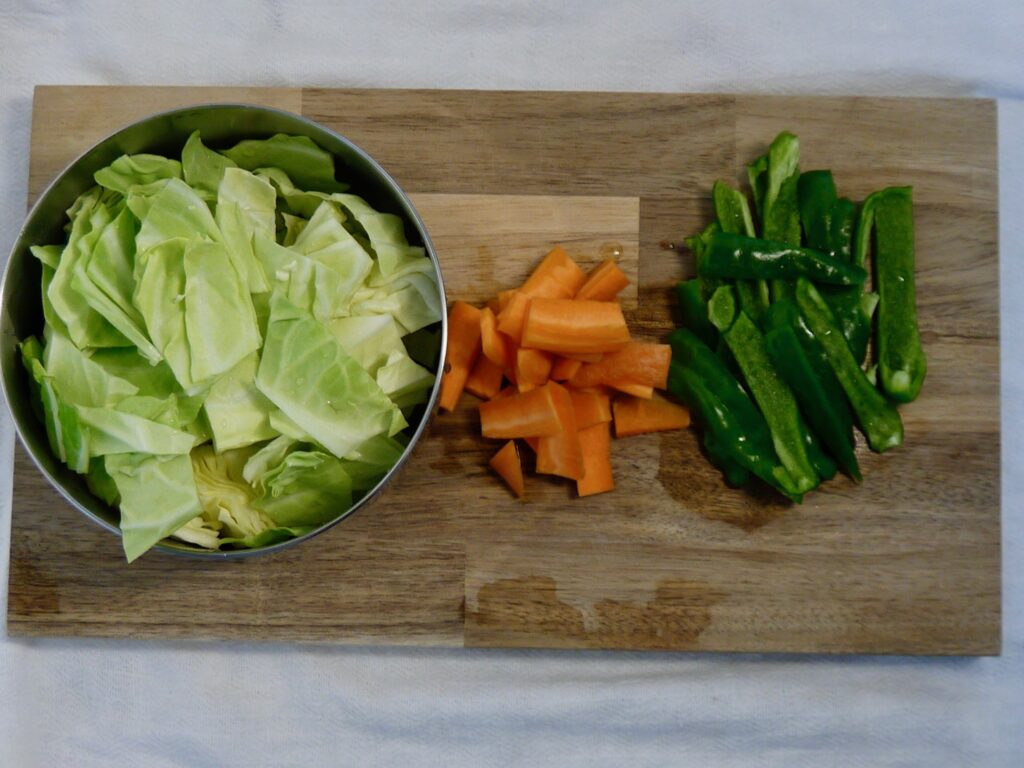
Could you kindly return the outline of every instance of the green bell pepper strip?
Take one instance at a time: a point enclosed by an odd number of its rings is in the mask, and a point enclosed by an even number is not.
[[[719,225],[723,231],[734,233],[753,235],[754,231],[754,225],[750,209],[746,198],[741,191],[718,179],[713,186],[712,195],[715,212]]]
[[[921,341],[917,318],[915,288],[915,239],[913,215],[912,192],[911,187],[891,187],[872,194],[869,198],[873,208],[874,239],[875,243],[874,263],[877,289],[879,294],[877,336],[878,377],[882,390],[893,400],[904,403],[913,401],[919,395],[927,370],[927,363]]]
[[[754,237],[756,233],[748,202],[743,192],[722,181],[716,181],[713,187],[713,201],[717,219],[722,231]],[[737,280],[736,287],[741,306],[745,312],[758,322],[762,319],[769,305],[769,292],[767,282],[763,280]]]
[[[764,239],[787,243],[793,246],[801,246],[801,233],[798,202],[798,190],[800,147],[798,138],[789,132],[781,132],[771,143],[768,153],[767,182],[765,188],[762,217],[763,225],[762,235]],[[792,295],[792,281],[785,279],[776,279],[771,282],[771,295],[772,301]]]
[[[689,407],[695,421],[703,430],[703,444],[710,460],[722,472],[728,485],[735,487],[744,485],[750,480],[750,472],[734,458],[730,443],[736,436],[738,429],[733,422],[735,417],[703,383],[699,375],[674,359],[670,364],[668,383],[669,390]]]
[[[685,401],[699,419],[709,419],[705,439],[711,436],[712,444],[706,446],[712,456],[726,456],[795,501],[800,501],[803,495],[797,491],[789,472],[779,463],[768,426],[763,416],[738,381],[717,356],[688,329],[678,329],[670,335],[669,340],[673,353],[668,385],[671,392]]]
[[[802,427],[804,445],[808,458],[820,481],[826,481],[834,478],[838,470],[837,464],[825,450],[820,440],[804,419]]]
[[[746,314],[737,310],[732,292],[724,287],[717,290],[709,303],[709,317],[727,343],[739,365],[751,393],[769,427],[776,454],[793,479],[795,492],[799,495],[811,490],[819,484],[820,478],[808,455],[806,431],[795,397],[772,365],[759,329]]]
[[[719,336],[717,329],[713,326],[708,318],[707,302],[703,294],[703,281],[698,277],[678,283],[676,290],[679,309],[683,327],[687,328],[694,332],[704,343],[713,348],[717,344]]]
[[[722,231],[717,221],[712,221],[701,233],[686,238],[684,242],[689,249],[694,255],[696,268],[699,274],[700,267],[711,239],[716,234]],[[722,281],[711,278],[703,278],[702,283],[702,292],[705,302],[707,301]]]
[[[867,269],[870,255],[872,235],[874,230],[874,211],[878,193],[871,193],[861,206],[857,223],[852,262],[863,269]]]
[[[826,363],[822,372],[821,361],[806,352],[796,327],[800,321],[798,308],[790,299],[774,303],[768,315],[765,342],[769,355],[777,370],[796,396],[802,412],[809,426],[835,458],[845,473],[859,482],[861,477],[854,448],[852,417],[841,386]],[[814,344],[818,345],[817,340],[812,338]]]
[[[843,261],[850,262],[853,254],[853,235],[856,218],[856,205],[846,198],[838,198],[832,174],[825,169],[801,173],[798,185],[800,216],[807,247],[824,252]],[[820,286],[819,290],[829,304],[856,359],[863,363],[871,333],[871,316],[878,297],[872,293],[865,293],[861,287]]]
[[[857,205],[847,198],[838,198],[835,202],[831,213],[826,248],[833,255],[847,262],[851,262],[853,255],[853,248],[854,234],[857,217]]]
[[[766,239],[776,240],[799,246],[801,235],[797,191],[799,175],[800,147],[797,137],[789,132],[782,132],[774,139],[769,148],[768,157],[767,181],[763,206],[763,234]]]
[[[747,174],[754,201],[754,206],[758,222],[761,226],[756,230],[763,235],[764,203],[767,191],[768,173],[768,154],[761,156],[747,166]]]
[[[796,302],[809,327],[824,349],[830,364],[846,395],[861,429],[864,433],[872,450],[883,452],[903,443],[903,425],[898,411],[871,383],[859,365],[845,340],[827,303],[811,282],[801,277],[796,284]]]
[[[794,280],[802,275],[818,282],[842,285],[863,285],[868,274],[862,269],[849,264],[825,253],[774,241],[751,238],[731,233],[719,232],[712,235],[704,245],[701,256],[697,262],[698,274],[703,277],[723,279],[771,279]]]
[[[830,251],[832,237],[832,219],[837,200],[837,193],[831,170],[815,170],[801,173],[798,180],[798,203],[800,219],[807,247],[829,253],[834,256],[840,255]]]

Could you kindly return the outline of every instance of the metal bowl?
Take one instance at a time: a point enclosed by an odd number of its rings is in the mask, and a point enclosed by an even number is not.
[[[29,251],[31,245],[64,242],[65,212],[79,195],[94,184],[93,173],[122,155],[146,152],[178,157],[189,135],[198,128],[205,144],[216,147],[229,145],[243,139],[260,139],[279,133],[307,136],[335,156],[337,176],[379,211],[398,214],[406,221],[409,243],[423,246],[435,266],[441,306],[446,306],[440,265],[423,222],[401,187],[369,154],[344,137],[312,121],[285,111],[253,105],[199,105],[156,114],[131,124],[105,138],[72,162],[47,188],[31,210],[6,264],[0,296],[0,372],[4,394],[21,442],[41,472],[58,492],[89,519],[119,536],[119,512],[91,494],[82,477],[65,466],[51,453],[43,425],[37,418],[31,406],[27,375],[20,361],[19,340],[31,334],[40,334],[43,324],[40,290],[41,268]],[[442,317],[438,375],[429,399],[411,420],[412,437],[400,459],[368,494],[326,523],[303,536],[262,548],[210,551],[166,539],[154,549],[175,554],[202,558],[229,559],[268,553],[294,546],[337,524],[376,498],[403,466],[423,434],[439,394],[441,366],[447,343],[447,321]]]

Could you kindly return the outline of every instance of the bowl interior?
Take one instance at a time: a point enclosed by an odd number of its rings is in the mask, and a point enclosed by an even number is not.
[[[90,493],[82,477],[65,466],[50,451],[44,427],[33,412],[26,373],[21,363],[18,342],[29,335],[42,333],[43,321],[40,294],[41,267],[29,251],[31,245],[64,242],[65,211],[81,193],[94,185],[93,174],[121,155],[146,152],[178,157],[189,135],[198,128],[206,145],[219,150],[243,139],[261,139],[279,133],[307,136],[335,156],[336,177],[352,185],[350,191],[366,199],[377,210],[402,216],[410,244],[424,246],[436,269],[441,305],[446,306],[439,263],[422,221],[399,185],[367,153],[343,137],[306,118],[280,110],[246,105],[203,105],[156,114],[121,129],[79,156],[41,195],[22,228],[5,268],[0,305],[0,370],[3,387],[20,439],[39,469],[66,499],[97,523],[119,535],[118,512]],[[334,525],[376,497],[407,458],[423,432],[438,395],[440,376],[438,376],[428,402],[411,417],[412,438],[401,459],[369,493],[329,522],[301,537],[267,547],[212,552],[176,542],[160,543],[155,549],[206,558],[233,558],[265,553],[294,545]],[[438,373],[446,348],[447,321],[442,317]]]

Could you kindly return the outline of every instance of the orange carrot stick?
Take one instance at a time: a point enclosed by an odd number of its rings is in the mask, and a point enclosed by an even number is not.
[[[584,429],[597,423],[612,421],[612,411],[610,397],[606,394],[587,391],[569,390],[575,413],[577,429]]]
[[[448,343],[439,402],[440,409],[448,411],[455,410],[471,370],[480,352],[480,310],[465,302],[457,301],[450,308],[448,322]]]
[[[499,313],[497,329],[517,344],[521,342],[524,321],[531,302],[530,298],[520,291],[515,291],[509,300],[507,306]]]
[[[671,359],[671,349],[669,345],[640,342],[629,342],[619,350],[607,354],[598,362],[583,365],[580,369],[569,381],[570,386],[579,388],[604,384],[615,385],[622,383],[644,385],[662,389],[666,388],[669,366]]]
[[[554,299],[538,298],[531,301],[523,324],[521,340],[522,346],[563,354],[611,352],[621,348],[630,340],[629,331],[620,307],[616,302],[578,301],[567,299]]]
[[[603,359],[604,355],[603,353],[563,353],[561,357],[583,363],[594,363],[599,362]]]
[[[548,381],[552,368],[552,356],[540,350],[520,348],[516,350],[515,367],[515,379],[518,385],[530,385],[541,386]]]
[[[547,385],[525,392],[483,402],[479,407],[482,435],[487,438],[501,438],[508,439],[524,437],[536,437],[556,435],[562,430],[562,424],[551,385]]]
[[[615,485],[612,473],[610,451],[611,453],[610,422],[602,422],[578,431],[579,439],[583,455],[584,467],[583,478],[576,481],[578,494],[582,497],[614,490]]]
[[[543,474],[552,474],[577,480],[583,476],[584,467],[582,453],[578,437],[574,410],[571,397],[565,388],[553,381],[546,386],[552,389],[562,429],[557,435],[540,437],[537,450],[536,472]]]
[[[613,382],[608,385],[613,389],[625,394],[644,399],[649,399],[653,398],[654,388],[649,385],[629,383],[630,382]]]
[[[619,292],[629,285],[629,279],[612,259],[606,259],[590,273],[586,281],[577,292],[574,298],[578,300],[586,300],[609,301],[614,300]]]
[[[581,361],[559,356],[554,362],[551,372],[550,377],[557,381],[566,381],[572,378],[582,365]]]
[[[622,397],[615,400],[613,407],[616,436],[620,438],[650,432],[675,430],[688,427],[690,423],[690,412],[684,407],[666,400],[658,399],[645,400],[632,397]]]
[[[511,368],[515,358],[511,354],[509,338],[497,330],[497,319],[495,314],[489,307],[482,310],[480,320],[482,353],[490,360],[504,369]]]
[[[498,392],[492,397],[489,399],[494,400],[498,400],[503,398],[508,397],[517,393],[517,389],[514,384],[509,384]]]
[[[525,486],[521,463],[517,447],[514,441],[510,440],[490,459],[489,465],[505,482],[517,497],[521,498],[524,494]]]
[[[556,246],[543,259],[520,289],[522,293],[531,298],[572,298],[586,280],[586,275],[576,263],[564,250],[561,246]]]
[[[479,355],[476,362],[465,383],[465,390],[482,399],[492,399],[500,390],[504,376],[502,368],[483,355]]]

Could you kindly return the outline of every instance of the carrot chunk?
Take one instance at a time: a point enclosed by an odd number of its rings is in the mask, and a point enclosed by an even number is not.
[[[647,399],[653,398],[654,388],[649,385],[637,384],[626,382],[613,382],[608,386],[622,393],[634,396],[638,398]]]
[[[470,373],[480,352],[480,310],[465,302],[457,301],[450,308],[448,322],[448,343],[439,401],[439,407],[443,410],[452,411],[456,408]]]
[[[521,336],[521,346],[563,354],[594,353],[612,352],[623,347],[630,339],[628,328],[621,309],[616,302],[578,301],[567,299],[536,298],[532,300],[526,313]]]
[[[514,441],[510,440],[490,459],[489,465],[506,483],[516,496],[520,498],[524,495],[525,486],[521,463],[517,447]]]
[[[652,432],[674,430],[688,427],[690,423],[690,412],[683,406],[661,399],[644,400],[633,397],[616,398],[613,407],[616,437],[623,437]]]
[[[572,298],[587,279],[583,271],[561,246],[556,246],[543,259],[520,289],[522,293],[531,298]]]
[[[487,438],[502,438],[506,439],[557,435],[562,429],[562,424],[551,384],[525,392],[521,392],[482,403],[479,407],[482,435]]]
[[[611,458],[610,422],[602,422],[578,431],[578,437],[583,455],[584,467],[583,477],[577,481],[577,490],[580,497],[587,496],[614,490],[615,485],[612,473]]]
[[[509,384],[498,392],[493,397],[489,398],[492,400],[497,400],[513,395],[517,393],[517,389],[515,385]]]
[[[482,309],[480,317],[481,341],[482,353],[490,360],[504,370],[512,367],[514,359],[511,353],[509,338],[498,330],[497,317],[490,307]]]
[[[629,342],[619,350],[606,354],[599,362],[584,364],[569,381],[570,386],[578,388],[600,385],[637,384],[662,389],[666,388],[669,366],[671,359],[671,349],[670,345],[639,342]]]
[[[504,376],[502,368],[483,355],[479,355],[476,362],[465,383],[465,390],[482,399],[492,399],[500,390]]]
[[[612,421],[612,411],[610,397],[606,394],[588,391],[569,390],[575,414],[577,429],[583,429],[598,423]]]
[[[552,368],[552,356],[540,350],[520,348],[516,350],[515,365],[515,379],[518,385],[529,385],[540,386],[546,383],[550,376]]]
[[[581,361],[559,356],[554,362],[551,372],[550,377],[557,381],[566,381],[572,378],[582,365]]]
[[[507,304],[501,311],[497,319],[498,321],[497,329],[517,344],[521,342],[523,326],[531,301],[529,297],[520,291],[514,291]]]
[[[538,473],[556,475],[576,480],[582,478],[584,469],[582,452],[577,432],[575,413],[572,400],[568,390],[553,381],[546,386],[551,388],[562,429],[557,435],[541,437],[538,443],[536,469]]]
[[[614,300],[619,292],[629,285],[629,279],[612,259],[606,259],[591,272],[586,281],[573,297],[578,300],[586,300],[609,301]]]
[[[603,353],[564,353],[560,356],[565,358],[583,363],[594,363],[599,362],[603,359],[604,355]]]

